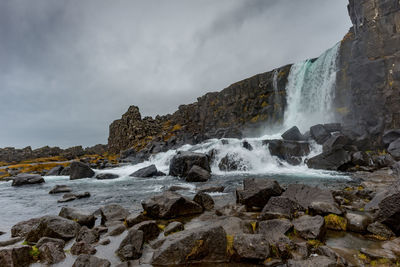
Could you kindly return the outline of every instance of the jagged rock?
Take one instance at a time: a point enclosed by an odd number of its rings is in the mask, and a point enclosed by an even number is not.
[[[304,215],[294,220],[293,221],[294,229],[296,230],[299,235],[305,239],[323,239],[326,231],[325,226],[324,218],[318,215],[316,216],[312,216]]]
[[[96,179],[103,180],[114,179],[119,178],[119,176],[115,174],[109,173],[101,173],[96,175]]]
[[[270,246],[269,241],[266,236],[259,234],[239,234],[234,236],[233,246],[235,253],[241,261],[260,262],[264,260],[269,257],[270,253]]]
[[[290,184],[287,189],[282,195],[282,196],[290,199],[298,203],[305,209],[311,209],[314,213],[323,215],[333,213],[339,215],[343,213],[338,207],[334,199],[330,190],[299,184]]]
[[[156,221],[145,221],[143,222],[142,222],[133,226],[132,229],[134,229],[139,230],[143,232],[143,236],[144,242],[147,242],[156,238],[157,238],[160,232],[160,229],[159,229],[157,224]]]
[[[374,155],[372,158],[374,165],[378,168],[383,168],[392,166],[396,162],[390,154],[386,154],[384,155]]]
[[[281,136],[284,140],[295,141],[301,141],[305,140],[303,135],[301,133],[297,126],[293,126],[293,127],[283,133]]]
[[[122,223],[118,223],[109,227],[108,236],[116,236],[122,234],[126,229],[125,225],[121,222]]]
[[[253,233],[253,226],[248,222],[241,219],[237,217],[232,217],[232,215],[227,215],[228,217],[214,221],[213,224],[215,226],[222,226],[226,233],[233,236],[239,233],[249,233],[247,234]]]
[[[46,174],[46,176],[57,176],[61,175],[62,170],[63,172],[64,167],[60,165],[61,166],[57,166],[49,170]]]
[[[193,200],[195,202],[202,206],[204,210],[212,210],[214,207],[214,202],[213,198],[209,195],[205,193],[201,193],[201,192],[196,194]]]
[[[147,213],[148,216],[158,219],[158,218],[162,219],[175,218],[181,216],[192,215],[200,213],[204,210],[200,205],[193,201],[174,192],[167,191],[162,194],[157,195],[143,202],[142,203],[143,208]]]
[[[205,182],[209,180],[211,176],[210,172],[196,165],[194,165],[190,170],[187,175],[185,179],[188,182]]]
[[[271,197],[268,202],[264,207],[260,215],[260,219],[263,220],[273,219],[277,218],[281,218],[292,219],[296,212],[305,210],[300,204],[293,200],[289,198],[282,196],[278,196],[280,197]]]
[[[61,171],[60,175],[63,176],[69,176],[71,171],[70,167],[68,167],[70,166],[66,167]]]
[[[184,229],[184,225],[180,222],[175,221],[170,223],[169,223],[167,227],[164,230],[164,235],[166,236],[176,232],[183,231]]]
[[[54,242],[50,241],[42,243],[40,246],[36,245],[40,252],[39,257],[41,262],[47,265],[55,264],[60,262],[66,258],[66,256],[64,252],[64,243],[60,243],[65,241],[58,239],[57,238]]]
[[[400,138],[400,129],[393,129],[395,130],[391,130],[385,131],[382,137],[382,141],[383,143],[386,147],[390,145],[393,142]]]
[[[154,253],[151,264],[156,265],[174,265],[195,263],[206,263],[223,262],[227,260],[226,252],[227,244],[227,240],[225,230],[220,226],[214,226],[210,225],[208,226],[204,226],[189,230],[182,231],[168,236],[162,245]]]
[[[195,165],[199,166],[207,171],[211,172],[208,157],[206,154],[190,152],[186,151],[179,151],[172,159],[170,163],[170,168],[169,175],[173,176],[186,177],[191,168]]]
[[[343,169],[350,161],[351,163],[351,154],[347,151],[342,148],[338,147],[340,148],[335,148],[329,151],[325,152],[322,153],[309,159],[308,158],[307,165],[309,168],[318,169],[335,170],[335,171]]]
[[[16,177],[13,178],[12,186],[20,186],[24,185],[37,184],[44,183],[45,181],[42,176],[34,174],[19,173]]]
[[[387,150],[395,159],[400,160],[400,138],[399,138],[392,142],[391,142]]]
[[[36,247],[39,248],[43,245],[47,243],[53,243],[62,248],[66,247],[65,246],[65,241],[61,239],[47,237],[43,237],[36,243]]]
[[[31,262],[30,251],[30,246],[26,246],[22,245],[22,246],[11,247],[7,247],[2,249],[0,249],[0,266],[9,267],[27,267],[29,266]]]
[[[320,124],[316,125],[315,125],[310,128],[310,132],[311,136],[317,143],[321,145],[325,143],[331,136],[330,132],[326,130],[324,126]]]
[[[146,221],[150,220],[151,219],[142,213],[132,213],[134,214],[130,214],[127,218],[126,216],[126,220],[125,220],[128,227],[131,227],[136,224]]]
[[[208,193],[217,192],[224,192],[225,187],[221,185],[217,186],[206,186],[208,185],[200,187],[198,192]]]
[[[275,219],[271,220],[268,220],[259,222],[257,230],[257,233],[268,237],[270,240],[277,241],[280,239],[293,228],[293,224],[287,219]]]
[[[349,144],[349,139],[345,136],[341,134],[335,134],[333,135],[323,143],[323,152],[328,152],[334,149],[335,148],[342,148]]]
[[[73,220],[77,222],[81,225],[84,226],[84,225],[90,228],[94,226],[96,218],[95,218],[93,214],[76,208],[67,207],[63,207],[58,215],[67,219]]]
[[[317,255],[305,260],[294,260],[292,259],[288,260],[287,265],[289,267],[336,267],[337,265],[336,261],[328,257],[324,256]]]
[[[368,225],[371,223],[372,219],[369,215],[352,212],[348,211],[345,216],[345,217],[347,221],[347,225],[346,230],[362,233],[366,232]]]
[[[131,174],[129,175],[132,177],[147,178],[157,176],[158,172],[158,171],[155,165],[153,163],[152,165],[142,168]]]
[[[66,193],[68,193],[72,191],[72,189],[66,185],[57,185],[53,187],[49,192],[49,194]]]
[[[310,153],[309,143],[305,142],[301,142],[284,140],[264,140],[263,143],[264,145],[268,145],[268,148],[272,156],[275,156],[282,160],[284,160],[293,165],[297,165],[301,163],[301,157],[306,156]]]
[[[127,210],[121,206],[116,204],[110,204],[100,208],[101,218],[101,223],[105,225],[105,222],[114,221],[124,221],[129,214],[128,210]]]
[[[250,208],[253,207],[257,207],[261,208],[265,206],[271,197],[275,196],[279,196],[282,192],[282,190],[278,183],[274,180],[268,179],[263,179],[245,178],[243,182],[244,186],[243,185],[243,190],[239,189],[236,190],[236,194],[237,202],[245,205]]]
[[[24,237],[34,228],[39,224],[41,218],[33,218],[26,221],[22,221],[18,223],[11,228],[11,236],[14,237]]]
[[[26,241],[31,242],[37,242],[40,238],[45,237],[49,237],[61,239],[66,241],[74,238],[77,234],[80,228],[79,224],[71,220],[66,219],[59,216],[45,216],[40,218],[39,224],[35,227],[28,233],[26,237]]]
[[[93,170],[86,164],[81,162],[75,161],[71,163],[70,168],[70,180],[72,180],[84,178],[90,178],[94,176],[95,174]]]
[[[108,260],[95,257],[95,256],[83,254],[84,255],[79,255],[72,267],[109,267],[112,265],[111,264]]]
[[[82,241],[88,244],[92,244],[98,241],[100,237],[100,235],[98,231],[89,229],[85,226],[82,226],[77,235],[76,240],[78,242]]]
[[[246,140],[245,139],[242,143],[242,146],[246,149],[250,151],[254,150],[253,149],[252,145]]]
[[[144,234],[141,230],[131,229],[128,231],[128,235],[124,238],[116,252],[119,258],[123,261],[132,260],[140,258],[142,254],[142,249],[144,241]]]
[[[352,154],[352,164],[356,166],[371,166],[373,165],[373,161],[371,157],[366,153],[361,151],[359,151]]]
[[[379,222],[375,222],[369,225],[368,224],[367,230],[373,234],[388,239],[394,236],[396,236],[395,235],[391,229],[385,225]]]
[[[92,255],[96,253],[97,251],[93,246],[83,241],[77,241],[72,245],[71,250],[70,249],[72,255],[78,255],[85,254]]]
[[[240,157],[237,153],[232,153],[234,154],[228,154],[224,157],[221,160],[218,165],[219,169],[223,171],[232,171],[243,170],[243,171],[247,170],[248,167],[246,162],[241,158]]]

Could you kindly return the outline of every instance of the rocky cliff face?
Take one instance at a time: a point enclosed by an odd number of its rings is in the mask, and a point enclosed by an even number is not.
[[[336,109],[339,116],[345,124],[353,125],[358,135],[370,137],[372,145],[380,144],[380,137],[385,129],[400,128],[400,2],[396,0],[349,0],[348,10],[353,26],[342,41],[339,57],[340,70],[337,76]]]
[[[284,110],[286,105],[286,97],[285,88],[290,70],[290,65],[272,71],[260,74],[236,83],[219,92],[212,92],[198,98],[197,102],[187,105],[181,105],[176,112],[171,115],[161,116],[154,118],[146,117],[142,119],[139,110],[136,106],[131,106],[121,119],[115,121],[111,124],[108,142],[110,152],[117,152],[133,147],[137,152],[145,148],[148,152],[153,153],[162,151],[172,147],[182,145],[186,143],[196,143],[212,137],[240,137],[243,130],[256,128],[261,125],[273,125],[282,122]]]

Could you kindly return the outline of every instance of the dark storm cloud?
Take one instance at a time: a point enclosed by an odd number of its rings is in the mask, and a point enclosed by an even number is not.
[[[77,144],[90,145],[106,142],[109,124],[123,114],[130,104],[139,105],[143,115],[163,114],[174,111],[179,104],[192,102],[205,92],[219,90],[238,80],[289,63],[317,56],[342,38],[350,25],[346,9],[346,0],[331,1],[325,0],[254,0],[148,1],[66,0],[62,1],[44,0],[3,0],[0,4],[0,146],[34,146],[51,145],[68,146]]]

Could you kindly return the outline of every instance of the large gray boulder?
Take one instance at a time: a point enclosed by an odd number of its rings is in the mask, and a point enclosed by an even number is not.
[[[319,215],[315,216],[304,215],[294,220],[293,221],[294,228],[301,237],[305,239],[318,239],[322,240],[324,237],[326,231],[324,218],[323,217]]]
[[[235,251],[235,255],[240,261],[261,262],[268,258],[270,254],[270,246],[268,238],[264,235],[258,234],[239,234],[234,236],[233,247]]]
[[[225,171],[229,172],[230,171],[235,171],[239,170],[243,171],[247,170],[248,166],[248,164],[243,158],[242,159],[238,153],[229,153],[221,159],[218,165],[218,166],[221,171]]]
[[[293,127],[283,133],[281,136],[284,140],[295,141],[303,141],[305,139],[303,135],[301,133],[297,126],[293,126]]]
[[[264,207],[260,215],[260,219],[263,220],[273,219],[277,218],[281,218],[292,219],[296,212],[305,210],[298,202],[291,199],[287,197],[281,196],[277,197],[271,197],[268,202]]]
[[[132,177],[147,178],[151,177],[158,176],[158,171],[155,165],[153,163],[152,165],[142,168],[138,170],[131,174],[129,175]]]
[[[285,140],[264,140],[263,143],[264,145],[268,145],[268,148],[272,156],[275,156],[282,160],[284,160],[293,165],[297,165],[301,163],[301,159],[303,156],[307,156],[310,152],[309,142],[301,142]]]
[[[59,215],[60,216],[67,219],[77,221],[80,225],[85,226],[91,228],[94,226],[95,222],[96,219],[92,213],[75,208],[67,207],[63,207],[60,212]]]
[[[11,229],[11,236],[14,237],[24,237],[34,228],[39,224],[41,218],[34,218],[24,221],[22,221],[14,225]]]
[[[346,164],[350,163],[352,159],[351,156],[350,152],[349,152],[344,149],[340,147],[335,147],[330,150],[322,153],[309,159],[308,158],[307,165],[309,168],[318,169],[332,170],[336,171],[345,169],[347,167]]]
[[[208,225],[189,230],[182,231],[168,236],[162,245],[154,253],[151,264],[156,265],[165,265],[169,266],[176,265],[185,265],[193,263],[214,263],[227,261],[227,257],[226,253],[227,243],[226,233],[223,228],[224,227],[218,226]]]
[[[20,245],[21,246],[12,247],[8,247],[0,249],[0,266],[9,267],[27,267],[29,266],[31,262],[31,258],[30,253],[31,248],[30,246]]]
[[[237,189],[236,192],[237,203],[243,204],[250,208],[255,207],[262,208],[266,205],[270,198],[274,196],[278,196],[282,193],[282,189],[276,181],[271,179],[265,179],[245,178],[243,182],[243,189]]]
[[[156,222],[157,221],[151,220],[153,221],[145,221],[135,225],[131,228],[143,232],[143,236],[144,242],[147,242],[156,238],[157,238],[160,232],[160,230]]]
[[[210,172],[196,165],[194,165],[189,171],[185,179],[188,182],[205,182],[209,180],[211,176]]]
[[[383,143],[386,147],[390,145],[391,143],[400,138],[400,129],[395,129],[391,130],[385,131],[382,137],[382,141]]]
[[[70,168],[70,180],[80,179],[85,178],[90,178],[94,176],[95,174],[93,170],[86,164],[78,161],[75,161],[71,163]]]
[[[261,234],[268,237],[269,239],[273,241],[277,241],[283,238],[287,232],[288,233],[293,227],[293,224],[287,219],[274,219],[272,220],[260,221],[258,225],[257,232],[259,234]]]
[[[399,138],[392,142],[391,142],[387,150],[396,160],[400,160],[400,138]]]
[[[59,239],[41,238],[36,246],[39,250],[40,254],[39,255],[40,261],[46,265],[49,265],[58,263],[65,259],[66,257],[64,250],[64,245],[65,245],[64,241]],[[47,242],[44,241],[46,240]]]
[[[195,165],[196,165],[208,171],[209,172],[211,172],[210,164],[209,163],[209,159],[207,155],[202,153],[198,153],[186,151],[179,151],[172,159],[170,163],[170,169],[169,174],[173,176],[186,177],[191,168]]]
[[[39,175],[35,174],[30,174],[22,173],[20,174],[19,174],[15,177],[12,180],[12,186],[18,186],[27,185],[44,183],[45,181],[43,177]]]
[[[63,172],[64,167],[60,165],[60,166],[53,167],[53,168],[49,170],[46,174],[46,176],[57,176],[61,175],[62,170]]]
[[[130,212],[121,206],[116,204],[110,204],[100,208],[101,219],[101,223],[104,224],[107,222],[114,221],[123,221],[128,217],[129,213]]]
[[[204,210],[212,210],[214,207],[214,202],[213,198],[209,195],[205,193],[201,192],[198,192],[193,199],[193,201],[197,203],[202,206]]]
[[[142,202],[143,209],[146,211],[146,215],[153,218],[158,219],[167,219],[174,218],[182,216],[192,215],[202,213],[203,209],[202,206],[191,200],[179,194],[169,191],[167,191]]]
[[[310,132],[311,136],[317,143],[321,145],[327,141],[331,136],[331,134],[323,125],[319,124],[317,125],[315,125],[310,128]]]
[[[342,148],[347,145],[349,144],[349,139],[345,136],[341,134],[333,134],[328,140],[323,143],[323,152],[328,152],[334,149],[335,148]]]
[[[142,249],[144,242],[144,232],[136,229],[130,229],[128,232],[127,236],[124,238],[116,252],[117,255],[122,261],[133,260],[140,258],[142,254]]]

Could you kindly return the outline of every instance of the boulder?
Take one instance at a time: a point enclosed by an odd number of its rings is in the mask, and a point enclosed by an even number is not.
[[[164,230],[164,235],[167,236],[173,233],[182,231],[184,230],[184,226],[181,222],[175,221],[170,223],[169,223],[167,227]]]
[[[372,166],[374,163],[371,157],[367,153],[362,151],[359,151],[352,154],[352,161],[351,161],[353,165],[358,166]]]
[[[214,202],[213,198],[209,195],[205,193],[201,193],[201,192],[196,194],[193,200],[195,202],[202,206],[204,210],[212,210],[214,207]]]
[[[46,176],[57,176],[61,175],[62,170],[63,172],[64,167],[60,165],[61,166],[57,166],[49,170],[46,174]]]
[[[78,199],[91,197],[90,192],[84,192],[82,193],[77,193],[75,194],[71,193],[67,193],[63,195],[62,199],[60,199],[56,202],[60,203],[63,203],[75,200]]]
[[[248,166],[248,162],[247,164],[244,159],[240,157],[238,153],[231,153],[233,154],[228,154],[224,157],[221,160],[218,165],[219,169],[222,171],[235,171],[240,170],[244,171],[247,170]]]
[[[155,165],[153,163],[152,165],[142,168],[138,170],[131,174],[129,175],[132,177],[147,178],[151,177],[158,176],[158,171]]]
[[[127,210],[121,206],[116,204],[111,204],[100,208],[101,219],[101,223],[104,224],[107,222],[114,221],[124,221],[129,214],[128,210]]]
[[[70,174],[70,170],[71,170],[69,166],[67,167],[66,167],[61,171],[60,175],[63,176],[69,176]]]
[[[270,246],[269,241],[266,236],[259,234],[239,234],[234,236],[233,247],[235,251],[235,256],[237,256],[240,261],[261,262],[268,258],[270,254]]]
[[[281,195],[296,202],[302,206],[305,210],[309,209],[315,213],[323,215],[333,213],[341,216],[342,212],[338,207],[337,203],[336,203],[330,190],[301,184],[289,184],[287,190]]]
[[[30,246],[20,245],[21,246],[12,247],[8,247],[1,249],[0,250],[0,266],[9,267],[27,267],[29,266],[31,262],[31,258],[30,253],[31,248]]]
[[[142,249],[144,241],[144,234],[142,231],[134,229],[130,229],[128,232],[127,236],[124,238],[116,252],[118,256],[122,261],[133,260],[140,258],[142,254]]]
[[[391,143],[400,138],[400,129],[395,129],[391,130],[385,131],[382,137],[382,141],[383,143],[386,147],[390,145]]]
[[[305,210],[300,204],[293,200],[289,198],[282,196],[278,196],[280,197],[271,197],[268,202],[264,207],[260,215],[260,219],[263,220],[273,219],[277,218],[281,218],[292,219],[295,214],[299,211],[303,211]]]
[[[79,255],[72,266],[73,267],[109,267],[112,265],[111,264],[108,260],[99,258],[96,257],[91,255],[83,254],[84,255]]]
[[[211,186],[207,185],[205,186],[201,186],[203,187],[198,188],[198,192],[208,193],[217,192],[224,192],[224,186],[220,185]],[[400,171],[400,167],[399,165],[399,169]]]
[[[193,201],[174,192],[167,191],[163,193],[155,196],[143,202],[142,203],[143,208],[146,212],[146,215],[156,219],[166,219],[175,218],[181,216],[192,215],[202,213],[203,209],[200,205]]]
[[[324,152],[318,155],[311,158],[307,160],[307,165],[309,168],[318,169],[332,170],[336,171],[345,169],[347,164],[351,162],[351,154],[347,151],[342,148],[338,147],[336,147],[329,151]]]
[[[396,160],[400,160],[400,138],[399,138],[392,142],[391,142],[387,150]]]
[[[82,241],[88,244],[92,244],[98,242],[100,236],[99,232],[95,230],[91,230],[85,226],[83,226],[79,231],[76,237],[76,241],[78,242]]]
[[[151,219],[142,213],[136,212],[138,213],[134,213],[130,214],[127,216],[125,221],[128,227],[131,227],[136,224],[146,221],[147,221]]]
[[[126,225],[125,227],[124,223],[120,222],[121,223],[118,223],[109,227],[108,236],[116,236],[122,234],[126,229]]]
[[[115,174],[109,173],[99,173],[101,174],[97,174],[95,178],[99,180],[107,180],[119,178],[119,176]]]
[[[49,237],[61,239],[66,241],[74,238],[77,234],[80,228],[79,224],[71,220],[66,219],[59,216],[45,216],[40,218],[39,224],[35,227],[28,233],[26,237],[26,241],[31,242],[37,242],[40,238],[45,237]]]
[[[97,251],[93,246],[83,241],[78,241],[74,243],[71,248],[70,251],[72,255],[82,255],[80,254],[94,255]]]
[[[282,160],[284,160],[293,165],[297,165],[301,163],[301,157],[309,155],[310,151],[309,143],[305,142],[301,142],[284,140],[264,140],[263,143],[264,145],[268,145],[268,148],[272,156],[275,156]]]
[[[11,228],[11,236],[14,237],[24,237],[34,228],[39,224],[41,218],[33,218],[26,221],[22,221],[18,223]]]
[[[207,225],[188,230],[183,231],[167,236],[164,242],[154,253],[151,264],[156,265],[185,265],[193,263],[214,263],[227,261],[226,248],[227,250],[227,241],[226,234],[222,226]]]
[[[283,237],[293,228],[293,224],[287,219],[274,219],[272,220],[260,221],[258,225],[257,232],[257,233],[268,237],[270,240],[277,241]]]
[[[349,231],[362,233],[366,232],[368,225],[371,223],[372,219],[368,214],[362,214],[354,212],[348,211],[345,216],[345,217],[347,221],[347,225],[346,230],[350,230]]]
[[[325,226],[325,222],[323,217],[319,215],[315,216],[304,215],[294,220],[293,221],[294,228],[301,237],[305,239],[318,239],[323,240],[326,231]]]
[[[86,164],[78,161],[75,161],[71,163],[70,168],[70,180],[80,179],[85,178],[90,178],[94,176],[95,174],[93,170]]]
[[[319,124],[317,125],[315,125],[310,128],[310,134],[313,139],[319,144],[321,145],[327,141],[331,136],[331,134],[323,125]]]
[[[211,172],[211,170],[208,157],[206,154],[201,153],[197,153],[186,151],[179,151],[172,159],[170,163],[170,168],[169,175],[173,176],[186,177],[191,168],[195,165],[196,165],[210,172]]]
[[[386,239],[388,239],[394,236],[396,236],[395,235],[391,229],[385,225],[379,222],[375,222],[367,226],[368,233],[369,232],[377,236],[382,237]]]
[[[340,123],[329,123],[327,124],[323,124],[323,126],[325,129],[327,131],[331,133],[336,132],[340,132],[342,129],[342,127]]]
[[[160,229],[159,229],[157,224],[156,221],[145,221],[143,222],[142,222],[133,226],[132,229],[133,229],[144,232],[143,233],[143,238],[144,242],[147,242],[156,238],[157,238],[160,232]]]
[[[274,180],[269,179],[265,179],[245,178],[243,182],[244,186],[243,185],[243,190],[237,188],[236,193],[237,203],[243,204],[250,208],[254,207],[263,208],[267,203],[271,197],[275,196],[279,196],[282,192],[282,190],[278,183]]]
[[[284,140],[295,141],[301,141],[305,140],[303,135],[301,133],[297,126],[293,126],[293,127],[283,133],[281,136]]]
[[[188,182],[205,182],[209,180],[211,176],[210,172],[196,165],[194,165],[189,171],[185,179]]]
[[[66,247],[65,246],[65,241],[61,239],[47,237],[43,237],[36,243],[36,247],[39,248],[43,245],[47,243],[53,243],[62,248]]]
[[[35,174],[31,174],[21,173],[12,179],[12,186],[20,186],[24,185],[37,184],[44,183],[45,181],[42,176]]]
[[[72,191],[72,189],[66,185],[57,185],[53,187],[49,192],[49,194],[66,193],[68,193]]]
[[[63,207],[60,212],[59,215],[60,216],[67,219],[77,221],[80,225],[85,226],[91,228],[94,226],[95,222],[96,219],[92,213],[75,208],[67,207]]]
[[[246,149],[250,151],[254,150],[253,149],[252,145],[246,140],[245,139],[242,143],[242,146]]]
[[[335,148],[342,148],[349,144],[349,139],[345,136],[341,134],[336,134],[334,135],[333,135],[327,140],[323,143],[323,152],[328,152],[334,149]]]
[[[39,250],[40,254],[39,253],[39,258],[41,262],[47,265],[55,264],[60,262],[66,258],[66,256],[64,250],[64,244],[59,242],[63,240],[56,239],[60,241],[51,242],[46,242],[41,244],[40,246],[36,245],[36,246]]]

